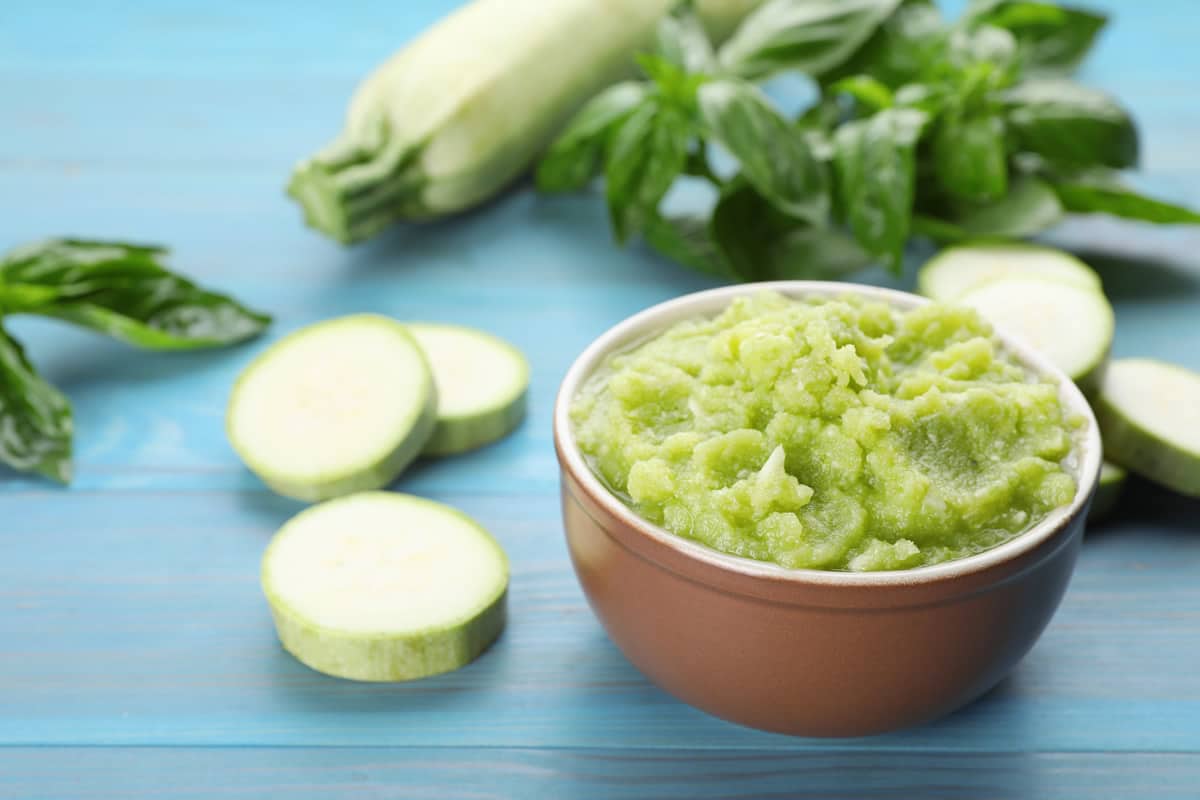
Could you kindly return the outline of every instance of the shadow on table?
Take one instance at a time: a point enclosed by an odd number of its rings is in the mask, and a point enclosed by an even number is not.
[[[1089,522],[1084,547],[1089,539],[1118,535],[1132,526],[1141,529],[1152,527],[1157,531],[1186,538],[1192,538],[1200,545],[1200,499],[1182,495],[1134,475],[1131,475],[1111,514],[1094,522]]]
[[[800,738],[762,732],[723,721],[680,702],[658,689],[629,665],[598,628],[575,656],[571,680],[575,697],[562,699],[546,722],[550,741],[586,743],[600,749],[582,750],[568,758],[547,759],[545,779],[557,798],[759,797],[859,797],[872,796],[936,798],[986,797],[1001,800],[1041,796],[1045,765],[1034,754],[1022,752],[1023,742],[1036,742],[1036,706],[1022,701],[1019,676],[1008,679],[973,704],[939,722],[887,735],[850,739]]]
[[[267,660],[271,689],[277,702],[288,711],[311,715],[340,717],[344,720],[360,719],[368,734],[371,725],[388,723],[381,715],[396,714],[393,723],[407,725],[415,718],[426,717],[433,718],[467,709],[474,715],[498,698],[490,689],[505,686],[513,681],[512,630],[506,630],[479,658],[459,670],[401,683],[368,683],[327,676],[309,668],[284,651],[277,642],[263,644],[274,649],[275,655]],[[410,730],[380,731],[377,744],[420,744],[420,731]]]
[[[1200,295],[1200,271],[1181,262],[1157,256],[1147,256],[1079,248],[1074,252],[1095,270],[1100,277],[1106,294],[1114,301],[1131,300],[1177,299]]]

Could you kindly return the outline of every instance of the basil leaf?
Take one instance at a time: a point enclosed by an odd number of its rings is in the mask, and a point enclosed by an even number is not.
[[[0,460],[18,471],[38,473],[65,484],[71,481],[72,415],[69,402],[60,392],[40,377],[32,367],[19,344],[0,326]]]
[[[1119,168],[1134,166],[1138,160],[1138,134],[1130,115],[1112,98],[1103,92],[1061,79],[1041,79],[1026,82],[1007,91],[1004,98],[1008,109],[1007,120],[1020,149],[1037,154],[1054,164],[1087,166],[1098,165]]]
[[[566,128],[550,147],[537,167],[535,179],[538,188],[545,192],[563,192],[580,190],[599,173],[604,149],[613,131],[645,98],[649,92],[649,85],[639,81],[629,81],[614,85],[593,98],[572,118]]]
[[[606,172],[606,192],[612,226],[618,242],[624,242],[657,215],[658,204],[685,167],[691,131],[687,118],[677,109],[655,97],[637,107],[615,133],[607,157]]]
[[[933,140],[933,156],[936,176],[940,185],[951,195],[971,200],[984,201],[995,199],[1003,195],[1007,188],[1007,168],[1005,130],[1001,119],[985,114],[969,116],[955,113],[946,115],[940,122]]]
[[[890,257],[891,269],[899,271],[914,201],[915,145],[928,118],[924,113],[911,109],[887,109],[867,118],[842,125],[836,132],[834,161],[840,207],[848,226],[859,243],[869,252]]]
[[[743,176],[778,208],[789,215],[818,224],[823,223],[829,212],[828,188],[824,170],[809,148],[804,138],[798,135],[761,90],[751,84],[735,79],[723,79],[704,83],[697,92],[701,123],[707,136],[720,144],[738,160]]]
[[[1044,181],[1031,177],[1026,177],[1014,182],[1007,195],[991,203],[961,205],[948,219],[919,214],[914,222],[914,230],[940,240],[953,240],[977,238],[1022,238],[1041,232],[1062,219],[1063,208],[1052,188]]]
[[[754,187],[736,179],[720,198],[713,212],[711,227],[712,237],[736,272],[746,280],[817,279],[839,278],[868,266],[874,259],[849,236],[835,228],[803,224],[780,213]]]
[[[1162,224],[1200,224],[1200,212],[1181,206],[1146,196],[1123,184],[1117,174],[1101,168],[1097,168],[1053,179],[1053,187],[1064,207],[1069,211],[1077,213],[1104,213],[1124,218]]]
[[[0,264],[0,284],[5,285],[5,296],[11,297],[14,290],[26,293],[41,289],[43,301],[12,310],[59,318],[105,333],[133,345],[151,349],[193,349],[231,344],[256,336],[264,330],[271,318],[248,309],[226,296],[208,291],[162,267],[163,249],[97,241],[53,239],[10,253]]]
[[[1027,0],[977,0],[968,9],[965,17],[969,25],[985,24],[1006,29],[1016,38],[1026,74],[1069,74],[1073,72],[1093,45],[1096,38],[1107,22],[1107,16],[1092,11]]]
[[[643,236],[647,243],[663,256],[703,273],[727,280],[739,281],[750,280],[752,276],[740,274],[726,257],[725,253],[717,247],[710,234],[708,218],[698,215],[686,215],[666,217],[656,215],[644,225]]]
[[[841,65],[872,35],[879,26],[900,4],[900,0],[770,0],[748,16],[719,51],[719,60],[726,69],[743,77],[756,79],[784,69],[792,69],[818,77]]]
[[[909,0],[902,3],[842,65],[820,76],[822,83],[828,83],[853,74],[868,74],[893,89],[908,83],[914,83],[931,74],[944,57],[949,33],[938,9],[926,0]]]
[[[805,132],[814,131],[822,133],[830,133],[839,124],[842,114],[841,106],[837,99],[826,93],[796,118],[795,125],[798,129]]]
[[[678,6],[660,21],[656,29],[655,53],[689,73],[713,71],[716,63],[714,52],[706,30],[689,3],[685,3]]]
[[[1010,31],[995,26],[985,25],[966,30],[960,28],[952,32],[947,41],[947,54],[951,63],[960,68],[971,65],[987,65],[990,71],[1014,70],[1017,65],[1017,41]]]
[[[933,118],[941,114],[947,102],[946,93],[942,87],[935,87],[922,84],[904,84],[895,91],[893,96],[894,104],[899,107],[910,108],[922,111]]]
[[[853,98],[860,107],[872,112],[892,106],[894,102],[893,93],[887,85],[870,75],[855,75],[838,80],[829,86],[829,91],[847,95]]]

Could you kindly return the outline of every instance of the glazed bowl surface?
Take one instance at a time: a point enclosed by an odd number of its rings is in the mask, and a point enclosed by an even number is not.
[[[723,718],[760,729],[798,735],[853,736],[883,732],[931,720],[963,706],[995,686],[1033,646],[1058,607],[1072,572],[1101,464],[1099,432],[1088,403],[1073,383],[1044,358],[998,330],[1002,346],[1035,372],[1055,379],[1067,410],[1084,418],[1070,465],[1078,486],[1074,499],[1025,532],[996,547],[965,558],[906,570],[861,573],[789,568],[721,553],[673,534],[637,515],[595,477],[576,444],[569,415],[571,400],[609,354],[630,347],[681,320],[720,313],[735,297],[770,290],[798,299],[857,295],[908,310],[929,301],[903,292],[847,283],[787,281],[727,287],[678,297],[626,319],[595,340],[571,366],[561,386],[554,410],[554,439],[560,465],[564,528],[573,566],[594,612],[623,654],[657,685],[685,702]]]

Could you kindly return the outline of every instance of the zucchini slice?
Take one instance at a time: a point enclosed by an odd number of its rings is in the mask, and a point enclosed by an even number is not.
[[[478,330],[459,326],[429,323],[412,323],[407,326],[425,353],[431,367],[438,397],[436,426],[423,451],[428,455],[446,455],[474,449],[504,437],[518,426],[525,414],[530,371],[527,361],[516,348],[496,337]]]
[[[1094,396],[1104,371],[1114,334],[1114,315],[1111,305],[1100,291],[1059,282],[1028,278],[1012,278],[993,281],[969,291],[956,301],[974,308],[995,325],[1020,339],[1046,356],[1076,382],[1087,396]]]
[[[930,260],[920,269],[917,280],[919,293],[939,302],[954,302],[971,290],[995,280],[1013,278],[1040,278],[1101,291],[1101,283],[1095,272],[1080,260],[1065,252],[1052,248],[1016,243],[995,243],[954,246],[944,250]]]
[[[421,349],[402,324],[382,316],[362,314],[322,322],[292,333],[263,352],[246,368],[234,386],[227,412],[227,433],[234,448],[247,466],[277,492],[297,499],[314,501],[388,485],[420,452],[434,430],[437,397],[433,378]]]
[[[1140,475],[1183,494],[1200,497],[1200,374],[1181,367],[1149,359],[1118,359],[1109,365],[1095,408],[1103,438],[1106,457]]]
[[[301,662],[322,673],[362,681],[406,681],[456,669],[475,659],[498,637],[504,625],[509,563],[498,543],[479,524],[450,507],[414,496],[385,492],[364,492],[313,506],[287,521],[271,542],[263,559],[262,582],[283,647]]]

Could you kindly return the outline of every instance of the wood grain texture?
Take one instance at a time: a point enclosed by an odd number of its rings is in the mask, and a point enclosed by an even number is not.
[[[70,394],[76,406],[78,479],[71,491],[0,473],[0,798],[274,797],[989,798],[1197,797],[1200,774],[1200,503],[1135,483],[1113,523],[1089,532],[1075,581],[1044,638],[1008,681],[977,704],[932,726],[871,739],[837,742],[792,739],[741,729],[681,705],[642,679],[608,641],[577,588],[562,540],[549,410],[561,375],[584,344],[623,316],[711,282],[634,248],[612,246],[598,197],[542,198],[523,188],[476,212],[442,223],[399,229],[348,251],[307,232],[280,188],[289,165],[335,133],[348,94],[362,73],[455,4],[454,0],[260,3],[142,0],[114,3],[50,0],[0,7],[0,248],[54,233],[168,242],[181,269],[277,315],[270,337],[229,352],[164,356],[139,353],[55,323],[21,319],[10,322],[43,372]],[[271,496],[238,464],[221,431],[226,392],[237,371],[270,340],[311,321],[357,310],[475,325],[512,340],[534,366],[529,419],[511,438],[474,454],[417,464],[395,487],[461,506],[495,532],[513,560],[511,627],[485,656],[463,671],[403,686],[369,686],[325,678],[297,664],[278,648],[257,582],[258,562],[269,535],[301,505]],[[1192,42],[1200,16],[1191,0],[1109,1],[1118,18],[1084,75],[1128,100],[1143,125],[1145,187],[1200,206],[1200,54]],[[1067,223],[1048,238],[1086,251],[1117,306],[1117,355],[1152,355],[1200,368],[1200,228],[1164,229],[1094,218]],[[911,272],[900,281],[872,272],[869,281],[911,287]]]
[[[756,751],[700,750],[659,751],[417,747],[413,748],[208,748],[0,749],[0,796],[37,800],[139,800],[168,796],[176,800],[199,800],[217,795],[226,800],[326,800],[330,798],[404,798],[410,800],[739,800],[992,800],[1132,798],[1156,797],[1165,800],[1193,800],[1200,777],[1200,758],[1195,754],[1104,753],[965,754],[941,751],[907,754],[842,751],[784,753]],[[70,772],[61,770],[65,758],[74,765]]]
[[[330,679],[302,667],[278,647],[258,585],[259,558],[274,528],[301,505],[263,492],[137,492],[12,493],[4,497],[7,549],[21,554],[0,564],[0,745],[398,745],[420,746],[826,748],[992,752],[1123,750],[1200,751],[1200,685],[1196,678],[1200,593],[1200,538],[1187,528],[1200,506],[1148,488],[1127,506],[1151,509],[1092,532],[1065,604],[1041,642],[1008,681],[981,702],[935,725],[852,743],[806,742],[730,726],[672,700],[641,677],[611,645],[587,609],[569,568],[553,494],[429,493],[462,508],[492,530],[512,558],[511,624],[499,642],[477,662],[458,672],[405,685],[373,685]]]

